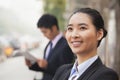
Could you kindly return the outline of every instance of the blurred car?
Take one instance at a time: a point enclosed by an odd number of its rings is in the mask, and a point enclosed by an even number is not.
[[[7,57],[10,57],[11,56],[13,52],[13,48],[9,46],[8,46],[4,48],[4,52]]]
[[[6,55],[6,57],[11,57],[22,56],[23,51],[30,51],[40,47],[39,43],[40,45],[40,43],[39,39],[36,39],[36,38],[29,35],[22,35],[22,36],[17,38],[10,36],[0,36],[1,48],[2,53]]]
[[[9,42],[5,37],[1,36],[0,37],[0,42],[1,50],[1,54],[5,54],[8,58],[9,57],[12,55],[13,49]]]

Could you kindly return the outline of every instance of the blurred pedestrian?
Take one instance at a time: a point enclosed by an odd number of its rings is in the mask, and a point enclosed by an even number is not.
[[[49,14],[45,14],[43,15],[42,16],[38,21],[37,26],[44,35],[46,37],[50,40],[46,47],[44,51],[44,58],[42,59],[37,60],[37,62],[33,64],[31,64],[29,60],[26,60],[26,64],[28,65],[29,69],[36,71],[41,71],[43,72],[43,76],[42,80],[52,80],[53,77],[56,71],[61,65],[65,64],[72,63],[74,59],[74,56],[70,48],[67,43],[66,39],[64,38],[62,33],[61,33],[59,29],[58,22],[55,16]]]

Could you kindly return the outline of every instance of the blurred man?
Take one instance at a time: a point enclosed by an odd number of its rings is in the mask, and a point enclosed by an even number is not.
[[[74,56],[65,39],[66,38],[64,38],[62,33],[60,33],[59,29],[58,22],[55,16],[48,14],[44,14],[38,21],[37,26],[44,35],[45,36],[50,40],[46,47],[44,51],[44,58],[42,59],[37,60],[37,62],[33,64],[31,64],[29,60],[26,60],[26,63],[29,68],[30,69],[36,71],[42,71],[43,73],[43,79],[41,80],[52,80],[53,77],[55,73],[58,68],[59,67],[64,64],[72,63],[74,59]]]

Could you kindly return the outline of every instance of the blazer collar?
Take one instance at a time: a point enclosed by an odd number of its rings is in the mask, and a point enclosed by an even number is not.
[[[48,56],[47,60],[51,59],[50,58],[54,53],[57,49],[61,43],[61,41],[62,43],[64,39],[65,38],[61,37],[54,48],[52,50],[50,55]],[[45,59],[46,51],[46,50],[48,46],[50,43],[51,42],[49,42],[44,52],[44,57]]]
[[[99,67],[103,65],[101,60],[98,56],[98,58],[85,72],[77,79],[80,80],[87,80]],[[64,79],[61,80],[68,80],[68,79],[70,75],[71,70],[73,66],[73,64],[72,64],[70,65],[69,66],[68,70],[64,75]]]
[[[99,67],[103,65],[102,62],[98,56],[98,58],[86,71],[77,79],[80,80],[87,80]]]
[[[65,77],[61,80],[68,80],[68,79],[70,75],[71,70],[73,66],[73,64],[70,64],[67,71],[64,75]]]

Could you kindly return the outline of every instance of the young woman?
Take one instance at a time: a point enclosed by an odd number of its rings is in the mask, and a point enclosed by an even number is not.
[[[99,12],[94,9],[88,8],[81,8],[72,14],[69,20],[67,28],[65,35],[66,38],[69,45],[73,52],[76,56],[77,58],[74,64],[71,64],[65,65],[59,68],[54,77],[53,80],[119,80],[117,75],[116,72],[102,64],[101,60],[97,54],[97,49],[100,44],[101,40],[105,37],[106,37],[107,32],[104,27],[104,22],[102,18],[102,17]]]

